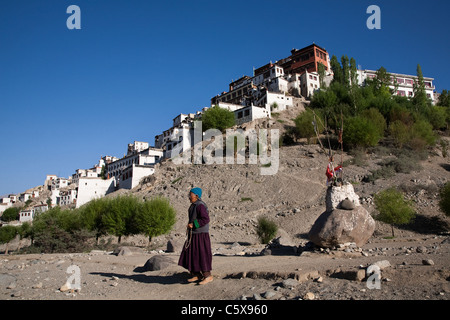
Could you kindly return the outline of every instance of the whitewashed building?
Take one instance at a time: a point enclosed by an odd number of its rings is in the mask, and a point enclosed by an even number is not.
[[[391,78],[390,89],[394,90],[393,94],[396,95],[405,97],[410,98],[414,98],[414,84],[418,81],[418,77],[413,75],[409,75],[389,72]],[[431,100],[432,104],[436,103],[434,91],[435,87],[433,83],[434,79],[429,77],[424,77],[425,90],[427,97]],[[373,70],[358,70],[358,85],[365,85],[367,79],[375,79],[377,71]]]
[[[110,193],[116,190],[116,180],[114,177],[109,179],[104,179],[97,177],[80,177],[78,184],[77,195],[76,208],[77,208],[90,201],[94,199],[101,198]]]

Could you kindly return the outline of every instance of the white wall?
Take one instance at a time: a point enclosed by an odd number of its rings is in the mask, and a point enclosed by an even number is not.
[[[97,198],[100,198],[111,192],[115,190],[116,181],[114,177],[106,180],[104,180],[101,178],[91,178],[83,177],[79,179],[77,198],[76,208],[77,208],[90,201]]]

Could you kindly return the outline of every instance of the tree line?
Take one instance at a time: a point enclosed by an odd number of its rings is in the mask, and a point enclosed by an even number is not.
[[[152,238],[169,232],[176,221],[176,212],[167,199],[162,197],[157,197],[145,201],[131,195],[112,198],[107,197],[93,200],[77,209],[62,209],[58,206],[37,215],[33,220],[32,224],[26,222],[17,227],[11,226],[3,226],[0,230],[0,243],[8,243],[18,235],[22,238],[31,238],[31,245],[27,250],[33,252],[79,252],[90,246],[97,244],[100,237],[107,235],[117,236],[119,244],[123,236],[142,234],[148,236],[150,243]]]

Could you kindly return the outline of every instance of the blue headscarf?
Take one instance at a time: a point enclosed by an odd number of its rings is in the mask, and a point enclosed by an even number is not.
[[[189,191],[196,195],[197,195],[200,199],[202,195],[202,189],[197,187],[193,188]]]

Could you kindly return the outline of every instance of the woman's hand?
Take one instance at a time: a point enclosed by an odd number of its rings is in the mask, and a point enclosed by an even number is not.
[[[188,229],[193,229],[193,223],[189,223],[187,226]]]

